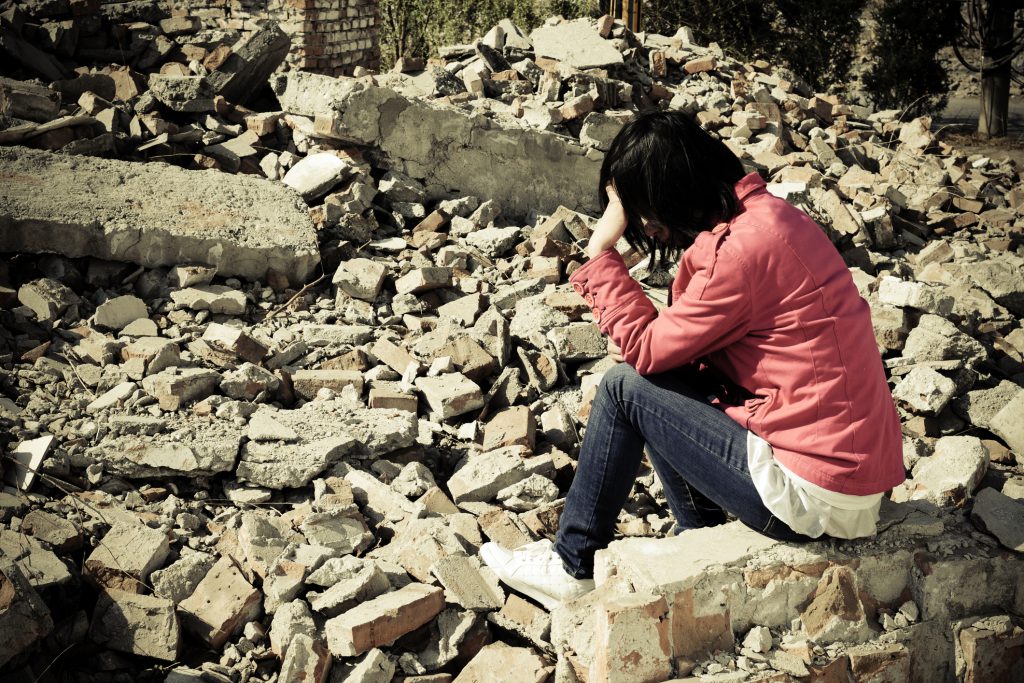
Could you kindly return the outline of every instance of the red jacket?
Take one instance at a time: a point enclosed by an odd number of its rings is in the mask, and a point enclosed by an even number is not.
[[[821,228],[801,211],[768,193],[762,178],[752,172],[734,186],[740,210],[732,220],[700,234],[684,254],[671,289],[671,304],[659,313],[613,249],[606,250],[574,272],[569,281],[592,308],[595,322],[620,347],[623,359],[643,375],[659,373],[702,360],[754,397],[723,408],[731,418],[770,443],[778,460],[797,475],[830,491],[862,496],[885,491],[904,481],[901,428],[876,345],[867,303],[859,295],[847,267]]]

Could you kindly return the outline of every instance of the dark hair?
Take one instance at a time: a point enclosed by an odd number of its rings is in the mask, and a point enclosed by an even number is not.
[[[702,129],[692,117],[679,111],[656,111],[640,115],[621,129],[614,139],[602,163],[598,193],[602,212],[608,204],[605,186],[613,181],[629,220],[624,236],[632,247],[650,254],[652,267],[658,260],[663,264],[693,242],[697,234],[733,217],[738,209],[733,187],[745,174],[741,162],[725,144]],[[669,229],[670,239],[664,245],[644,233],[641,217],[662,224]]]

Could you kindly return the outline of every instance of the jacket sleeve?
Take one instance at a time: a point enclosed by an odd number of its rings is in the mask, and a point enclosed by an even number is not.
[[[630,275],[621,255],[613,249],[606,250],[573,273],[569,281],[591,308],[597,325],[620,347],[622,358],[642,375],[659,373],[688,364],[709,353],[737,341],[749,332],[752,311],[749,280],[740,263],[727,255],[717,246],[708,263],[694,273],[681,296],[659,312]]]

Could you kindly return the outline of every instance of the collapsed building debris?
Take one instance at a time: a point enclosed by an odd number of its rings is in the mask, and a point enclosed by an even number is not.
[[[81,666],[98,680],[146,671],[168,681],[655,681],[674,676],[706,680],[1009,680],[1020,676],[1024,585],[1020,530],[1024,521],[1024,370],[1023,191],[1013,163],[960,154],[935,139],[927,119],[906,121],[811,92],[791,75],[764,62],[743,64],[679,31],[674,37],[632,33],[613,20],[549,21],[528,36],[506,20],[473,45],[447,47],[427,69],[335,79],[265,67],[282,59],[272,27],[243,89],[222,88],[240,70],[224,50],[195,51],[206,38],[195,20],[124,26],[129,34],[173,38],[176,46],[144,62],[76,73],[9,40],[18,11],[3,14],[5,50],[50,87],[21,78],[0,81],[9,120],[0,148],[0,300],[5,490],[0,493],[0,628],[18,635],[0,644],[0,669],[34,680],[57,653],[100,649],[104,657]],[[617,526],[622,537],[598,557],[597,590],[549,613],[503,588],[475,556],[485,539],[513,547],[554,535],[595,388],[612,362],[587,307],[565,284],[590,233],[599,163],[618,127],[649,105],[688,110],[770,181],[769,189],[815,216],[845,257],[871,313],[903,422],[907,483],[893,491],[874,539],[788,547],[734,524],[663,538],[673,524],[654,471],[643,470]],[[667,276],[624,248],[634,273],[660,301]],[[241,107],[256,77],[273,88]]]

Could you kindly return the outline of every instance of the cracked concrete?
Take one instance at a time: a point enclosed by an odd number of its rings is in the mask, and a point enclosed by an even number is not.
[[[532,212],[551,213],[560,205],[591,213],[597,211],[596,187],[603,155],[564,136],[514,125],[506,126],[499,120],[420,100],[410,100],[395,91],[360,79],[337,79],[310,73],[292,72],[274,77],[271,83],[285,112],[314,117],[332,111],[336,122],[332,129],[350,143],[379,147],[405,174],[424,181],[430,199],[442,199],[456,193],[494,198],[508,218],[524,218]]]
[[[0,148],[0,252],[55,252],[71,257],[88,256],[136,263],[150,267],[200,263],[216,266],[220,274],[261,280],[271,268],[298,285],[306,280],[319,261],[316,237],[309,215],[296,193],[281,184],[244,175],[233,176],[212,171],[189,171],[162,164],[145,164],[88,157],[73,157],[20,147]]]

